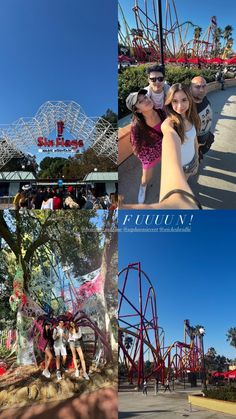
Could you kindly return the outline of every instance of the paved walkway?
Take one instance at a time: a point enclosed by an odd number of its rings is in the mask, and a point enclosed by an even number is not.
[[[188,402],[187,395],[190,391],[182,391],[167,393],[159,392],[156,396],[151,390],[146,397],[140,392],[138,393],[133,391],[119,392],[119,419],[141,419],[145,418],[150,419],[170,419],[188,417],[194,419],[232,419],[236,416],[208,410],[195,406],[191,406]]]
[[[208,97],[212,104],[213,110],[213,131],[215,135],[215,141],[212,148],[204,158],[203,162],[201,163],[198,177],[190,180],[190,184],[196,196],[198,197],[204,208],[211,209],[236,209],[236,108],[236,86],[227,88],[225,91],[215,91],[208,94]],[[119,193],[125,197],[125,203],[136,203],[141,175],[141,165],[139,161],[135,156],[132,156],[119,166]],[[146,203],[150,203],[157,202],[159,197],[160,177],[160,164],[155,169],[153,180],[147,189],[147,196]]]

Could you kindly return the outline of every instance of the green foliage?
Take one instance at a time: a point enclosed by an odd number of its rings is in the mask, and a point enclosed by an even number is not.
[[[83,154],[78,155],[74,158],[68,159],[63,169],[63,175],[67,178],[75,178],[83,180],[86,175],[94,171],[94,168],[97,168],[97,171],[106,172],[117,171],[117,167],[111,160],[106,157],[98,156],[95,153],[92,148],[88,148]]]
[[[236,327],[232,327],[228,330],[227,335],[227,341],[229,341],[231,346],[234,346],[232,347],[236,348]]]
[[[48,261],[52,252],[58,257],[61,263],[73,266],[75,274],[81,275],[98,268],[101,261],[101,235],[96,226],[94,219],[96,215],[96,211],[56,211],[52,212],[32,211],[26,214],[19,215],[16,211],[0,214],[1,221],[0,226],[0,235],[5,223],[4,239],[11,248],[12,253],[8,246],[4,245],[8,252],[15,254],[14,265],[20,254],[23,256],[23,261],[28,265],[29,271],[25,270],[25,286],[27,290],[27,283],[33,272],[36,274],[39,272],[38,267],[43,266],[45,275],[47,275],[49,267]],[[8,279],[8,264],[4,265],[4,278]]]
[[[4,346],[0,346],[0,359],[6,360],[4,359],[11,353],[11,349],[8,349]]]
[[[118,120],[117,122],[118,117],[117,114],[110,109],[108,108],[105,114],[101,116],[103,117],[102,118],[109,122],[114,128],[117,128],[117,124]]]
[[[231,386],[224,386],[226,387],[215,388],[207,390],[204,390],[204,393],[206,397],[214,399],[227,401],[236,402],[236,388]]]
[[[215,371],[222,372],[227,370],[228,365],[230,362],[230,360],[224,356],[218,355],[216,351],[212,346],[211,349],[210,347],[204,357],[205,359],[205,366],[207,371]]]
[[[119,118],[123,117],[130,113],[130,112],[126,107],[125,101],[128,95],[132,92],[138,91],[140,88],[144,88],[148,84],[146,72],[146,65],[141,65],[137,67],[130,67],[126,69],[119,75],[118,84],[118,100]],[[171,85],[177,83],[184,83],[189,84],[193,77],[197,75],[201,75],[205,78],[207,82],[215,81],[214,75],[216,71],[209,69],[205,69],[201,70],[196,68],[192,68],[169,65],[167,65],[165,69],[166,78],[167,82]]]
[[[92,148],[88,148],[83,154],[78,154],[74,157],[71,157],[67,159],[63,158],[55,158],[47,157],[43,159],[40,165],[41,171],[40,169],[39,176],[41,178],[59,178],[63,176],[68,179],[78,179],[82,181],[87,174],[94,171],[94,168],[97,168],[97,170],[102,172],[117,171],[117,167],[111,160],[106,157],[96,155]],[[106,115],[103,116],[103,118],[108,120],[114,127],[117,123],[117,115],[110,110],[108,110]]]
[[[41,178],[57,178],[62,176],[63,168],[66,163],[67,163],[67,159],[66,158],[58,157],[53,158],[51,157],[46,157],[41,161],[40,166],[40,171],[38,175]]]
[[[141,65],[138,67],[132,67],[128,68],[121,73],[118,78],[118,100],[119,118],[121,118],[129,113],[126,107],[125,100],[130,93],[137,91],[141,88],[145,87],[147,84],[147,77],[145,69],[145,65]]]

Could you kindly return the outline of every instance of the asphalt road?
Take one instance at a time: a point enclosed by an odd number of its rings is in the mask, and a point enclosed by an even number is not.
[[[198,197],[204,208],[209,209],[236,209],[236,86],[227,88],[225,91],[215,91],[208,94],[208,97],[212,104],[213,110],[213,131],[215,135],[215,141],[210,151],[204,156],[204,160],[201,163],[199,173],[197,177],[191,179],[189,182],[195,195]],[[120,165],[119,170],[119,193],[125,197],[125,203],[137,203],[137,198],[142,170],[139,160],[133,155]],[[159,197],[160,177],[160,164],[155,169],[153,180],[147,189],[146,203],[150,203],[157,202]]]
[[[153,390],[149,391],[147,396],[145,396],[140,392],[129,391],[125,392],[119,392],[119,419],[141,419],[145,418],[150,419],[170,419],[188,417],[194,419],[231,419],[235,416],[218,412],[208,410],[195,406],[189,404],[188,401],[187,394],[191,392],[189,390],[167,393],[159,392],[155,396]]]

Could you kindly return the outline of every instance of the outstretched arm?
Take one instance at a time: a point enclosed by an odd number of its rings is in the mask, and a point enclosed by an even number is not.
[[[161,201],[165,195],[169,192],[174,189],[180,189],[192,193],[191,189],[188,184],[186,178],[185,174],[182,167],[181,158],[181,141],[179,136],[176,132],[173,127],[166,125],[164,121],[162,129],[163,131],[161,170],[160,200]],[[176,196],[174,195],[168,199],[176,201]],[[176,207],[179,208],[179,206]]]
[[[162,125],[163,137],[162,149],[161,172],[160,201],[161,201],[166,194],[176,189],[180,189],[191,194],[192,196],[192,191],[187,182],[181,163],[181,142],[179,136],[167,119]],[[197,209],[197,206],[193,200],[179,193],[175,193],[162,202],[151,204],[123,204],[121,199],[120,207],[128,209],[167,209],[165,208],[174,209]]]

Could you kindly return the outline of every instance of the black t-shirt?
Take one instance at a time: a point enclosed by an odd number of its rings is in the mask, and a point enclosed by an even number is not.
[[[199,115],[201,122],[201,129],[199,134],[198,137],[204,136],[209,133],[211,128],[213,116],[212,108],[210,103],[206,96],[202,99],[204,100],[200,103],[196,103],[198,115]]]

